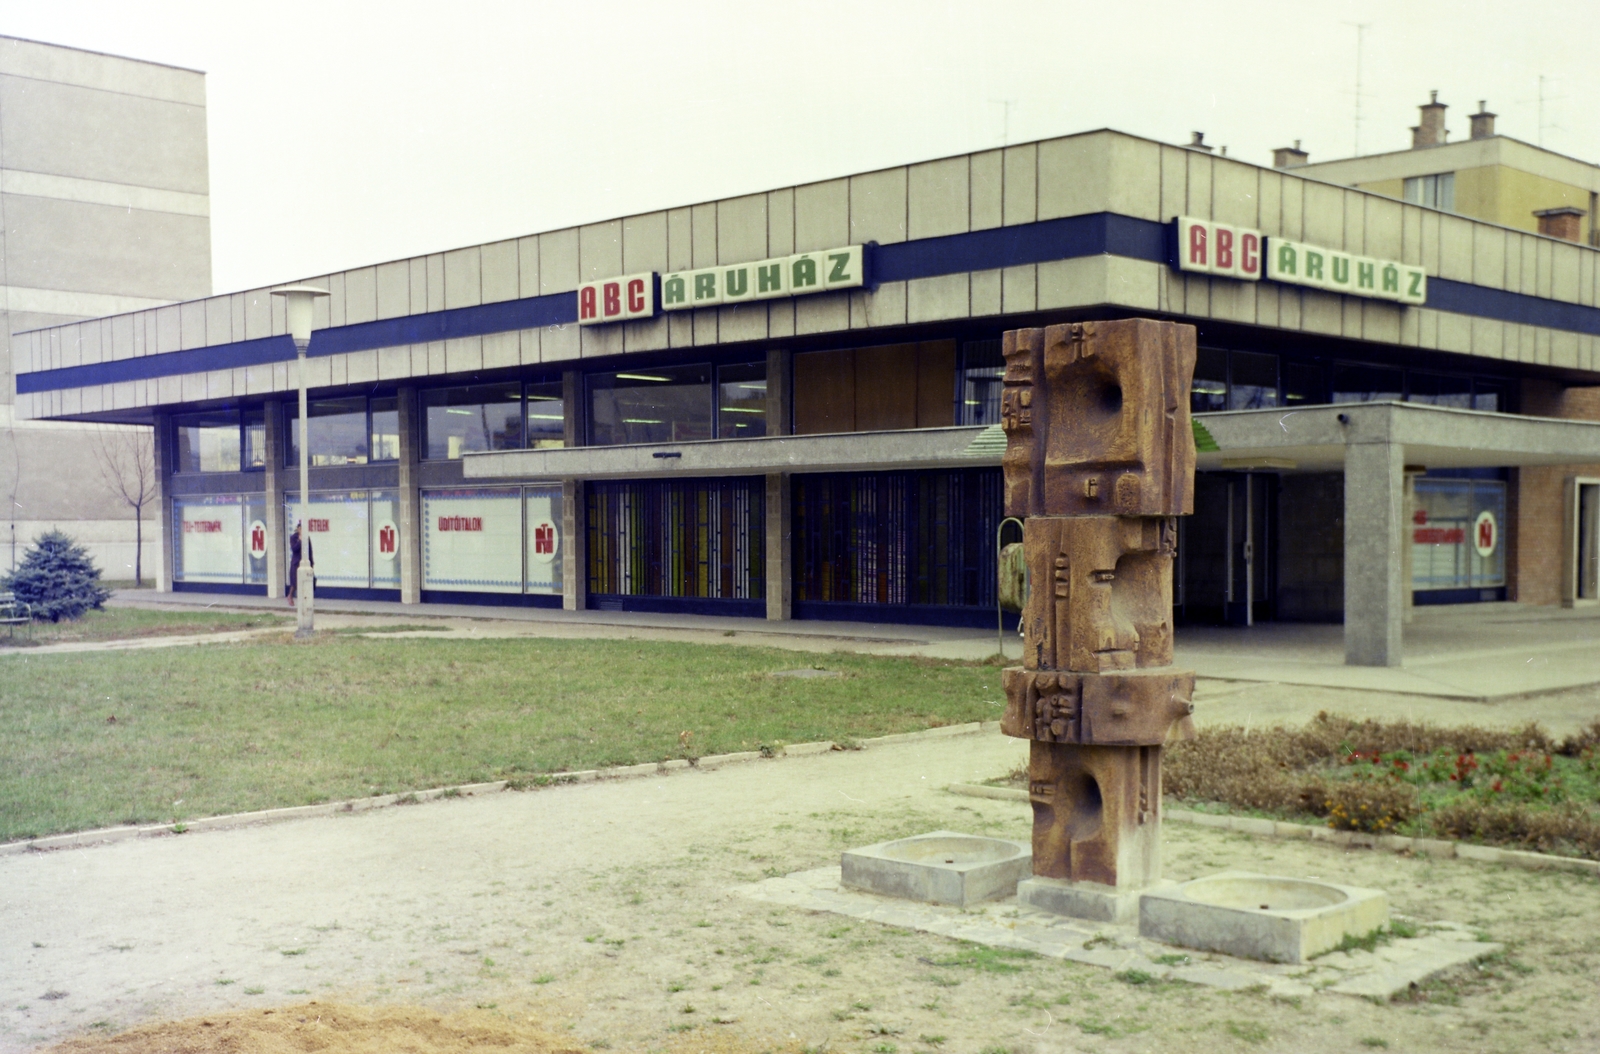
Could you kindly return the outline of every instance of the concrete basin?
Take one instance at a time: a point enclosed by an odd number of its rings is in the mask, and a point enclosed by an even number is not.
[[[1140,900],[1140,935],[1184,947],[1282,963],[1302,963],[1339,945],[1346,936],[1363,936],[1388,923],[1387,897],[1382,891],[1312,880],[1238,872],[1228,872],[1145,893]]]
[[[1031,874],[1031,850],[1019,842],[941,831],[845,851],[840,859],[843,885],[912,900],[962,906],[1014,894],[1018,882]]]

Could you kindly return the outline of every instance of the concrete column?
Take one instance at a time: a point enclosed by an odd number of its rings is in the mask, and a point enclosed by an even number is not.
[[[563,560],[563,609],[573,611],[584,610],[587,604],[588,567],[587,550],[586,494],[583,480],[565,480],[562,484],[562,530],[564,551]]]
[[[577,370],[566,370],[562,375],[564,418],[564,442],[566,447],[577,447],[586,445],[587,408],[582,373]]]
[[[264,406],[267,459],[265,467],[265,520],[267,527],[267,595],[271,598],[286,597],[286,562],[287,540],[285,536],[284,500],[285,468],[287,451],[282,404],[277,401],[268,401]]]
[[[767,619],[772,620],[788,620],[792,618],[792,545],[791,516],[792,502],[790,473],[771,473],[766,476],[765,521],[765,578]]]
[[[1402,662],[1402,629],[1405,607],[1401,540],[1405,517],[1404,448],[1400,444],[1379,441],[1348,444],[1345,456],[1344,630],[1347,665],[1399,667]]]
[[[155,583],[157,592],[171,592],[173,588],[172,570],[174,546],[172,497],[171,488],[172,460],[174,444],[170,415],[159,413],[154,415],[152,443],[156,492],[155,505],[159,522],[159,551],[156,564]]]
[[[769,350],[767,357],[767,410],[766,419],[767,435],[772,436],[788,435],[792,433],[792,352],[781,350]]]
[[[399,433],[398,484],[399,521],[397,525],[400,565],[401,601],[404,605],[420,603],[421,581],[421,527],[419,483],[419,470],[421,433],[417,392],[414,387],[403,387],[397,390],[398,429]]]

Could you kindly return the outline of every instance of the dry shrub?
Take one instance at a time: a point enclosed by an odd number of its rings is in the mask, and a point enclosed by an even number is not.
[[[1534,851],[1576,853],[1592,858],[1600,858],[1600,819],[1579,804],[1571,802],[1536,808],[1521,804],[1496,805],[1463,800],[1442,805],[1428,814],[1426,824],[1434,833],[1444,837],[1501,845],[1513,845]]]
[[[1325,782],[1323,786],[1320,809],[1309,810],[1328,817],[1329,824],[1336,829],[1377,833],[1393,833],[1397,826],[1416,817],[1421,808],[1420,794],[1413,785],[1395,781],[1348,780]]]
[[[1584,728],[1563,740],[1558,752],[1567,756],[1576,757],[1580,755],[1586,750],[1597,750],[1600,746],[1600,718],[1597,718]]]

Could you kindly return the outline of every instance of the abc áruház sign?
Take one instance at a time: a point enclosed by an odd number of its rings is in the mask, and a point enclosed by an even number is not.
[[[666,312],[791,297],[864,286],[865,282],[865,248],[861,244],[834,249],[812,251],[744,263],[664,273],[659,278],[659,308]],[[579,326],[654,317],[657,309],[657,276],[654,272],[586,282],[577,289]]]
[[[1329,249],[1274,236],[1268,237],[1256,230],[1181,216],[1175,218],[1175,264],[1179,270],[1252,281],[1265,280],[1417,306],[1426,303],[1427,275],[1421,267]]]

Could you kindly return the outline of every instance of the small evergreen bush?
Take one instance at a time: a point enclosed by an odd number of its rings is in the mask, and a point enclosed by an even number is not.
[[[100,572],[85,549],[60,530],[51,530],[39,536],[27,550],[15,572],[0,579],[0,591],[12,591],[18,599],[29,604],[35,619],[57,622],[63,619],[76,619],[89,609],[100,609],[112,591],[99,584]]]

